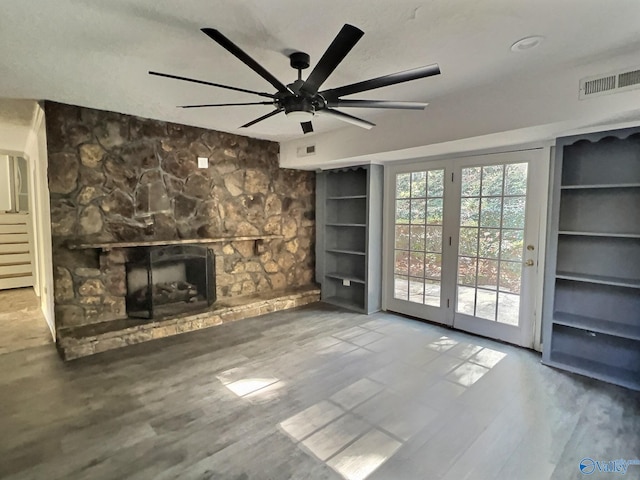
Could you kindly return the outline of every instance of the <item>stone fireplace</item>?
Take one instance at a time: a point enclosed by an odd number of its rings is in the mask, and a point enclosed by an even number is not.
[[[286,292],[314,289],[315,193],[315,173],[283,169],[278,166],[278,145],[272,142],[114,113],[50,102],[45,102],[54,276],[55,320],[59,337],[97,329],[107,331],[133,321],[127,309],[127,260],[133,247],[192,243],[209,249],[215,257],[215,305],[248,305],[253,297],[261,299],[259,310],[247,307],[247,312],[263,311],[270,298],[279,299],[277,305],[293,306]],[[199,168],[198,158],[207,158],[207,168]]]

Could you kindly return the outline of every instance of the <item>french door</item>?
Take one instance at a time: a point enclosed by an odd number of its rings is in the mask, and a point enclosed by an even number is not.
[[[459,329],[529,347],[533,346],[533,326],[538,255],[540,204],[544,183],[540,173],[540,151],[533,150],[470,157],[453,160],[415,163],[387,168],[386,215],[392,221],[386,222],[385,264],[386,280],[385,309],[440,323]]]

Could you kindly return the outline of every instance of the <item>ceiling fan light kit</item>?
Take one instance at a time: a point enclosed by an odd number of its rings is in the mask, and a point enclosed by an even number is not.
[[[276,89],[276,93],[259,92],[232,86],[152,71],[148,74],[172,79],[207,85],[251,94],[271,99],[268,101],[256,102],[185,105],[180,108],[192,108],[253,105],[271,105],[276,109],[240,127],[247,128],[282,112],[288,117],[300,123],[304,134],[313,132],[312,120],[316,114],[325,115],[364,128],[369,129],[376,125],[371,122],[345,113],[336,108],[367,108],[409,110],[423,110],[428,103],[377,100],[343,99],[341,97],[441,74],[437,64],[430,65],[371,79],[332,89],[320,91],[322,85],[365,33],[350,24],[345,24],[320,59],[306,80],[302,80],[302,71],[310,66],[310,56],[303,52],[295,52],[290,55],[290,66],[298,71],[298,78],[290,84],[285,85],[219,31],[212,28],[203,28],[202,32],[228,51],[268,82]]]
[[[285,115],[289,118],[295,121],[300,122],[308,122],[312,120],[314,116],[314,111],[294,110],[285,111]]]

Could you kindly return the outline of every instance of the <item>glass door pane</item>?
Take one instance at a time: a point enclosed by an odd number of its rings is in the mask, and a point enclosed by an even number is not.
[[[16,210],[20,212],[29,212],[28,195],[28,173],[29,175],[27,160],[21,157],[17,157],[15,160],[15,166],[16,180],[15,184],[16,200]]]
[[[442,269],[444,173],[444,168],[395,174],[395,183],[394,248],[394,256],[393,273],[394,277],[393,298],[419,304],[441,307],[442,303],[441,273]]]
[[[460,226],[459,235],[456,304],[456,313],[515,326],[519,326],[520,296],[522,276],[528,163],[515,163],[461,168]]]

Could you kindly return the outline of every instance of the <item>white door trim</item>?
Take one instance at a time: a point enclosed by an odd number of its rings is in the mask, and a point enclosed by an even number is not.
[[[446,199],[450,194],[451,185],[447,180],[451,174],[451,162],[446,160],[439,161],[417,162],[410,164],[392,165],[385,168],[385,174],[383,228],[383,310],[387,310],[393,302],[403,302],[403,310],[410,315],[423,318],[425,310],[430,311],[431,316],[430,320],[442,324],[451,326],[453,319],[453,309],[445,304],[440,307],[435,307],[392,299],[389,294],[390,288],[388,282],[393,275],[393,255],[389,256],[387,252],[392,250],[395,242],[395,173],[408,173],[425,170],[444,170],[443,240],[442,263],[448,262],[451,255],[451,249],[445,246],[445,240],[450,234],[449,230],[451,222],[447,220],[451,213],[446,204]],[[444,292],[447,285],[451,283],[450,275],[443,270],[441,278],[441,291]]]

